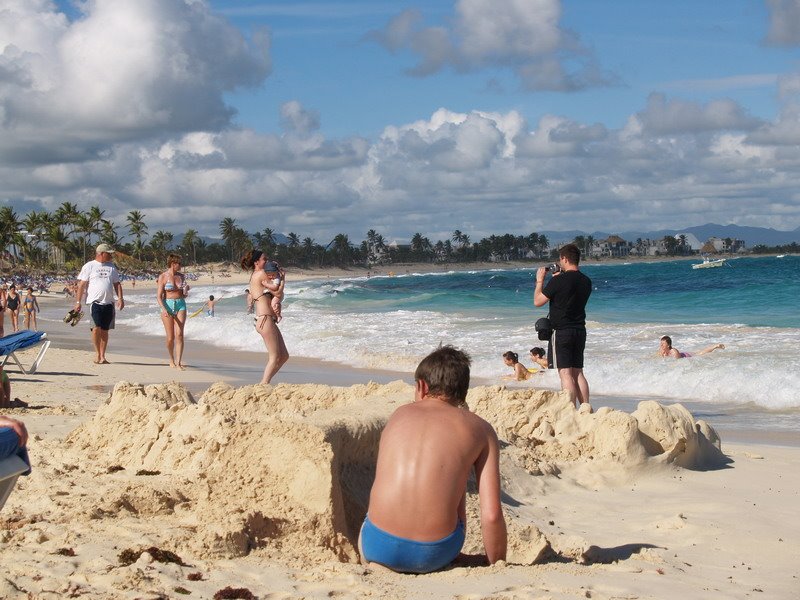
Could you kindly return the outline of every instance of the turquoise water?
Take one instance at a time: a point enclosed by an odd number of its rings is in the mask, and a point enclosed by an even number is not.
[[[633,402],[644,399],[683,402],[700,414],[725,415],[731,427],[757,426],[800,433],[800,256],[773,257],[733,259],[723,268],[692,270],[693,261],[585,265],[582,269],[592,279],[594,289],[587,308],[588,330],[585,371],[594,397],[616,398]],[[359,366],[394,370],[407,375],[422,357],[442,342],[467,350],[473,358],[473,375],[479,383],[501,383],[501,377],[511,372],[499,358],[505,350],[516,351],[527,365],[529,348],[544,345],[537,339],[532,324],[548,310],[532,306],[535,269],[519,269],[349,278],[288,283],[281,327],[291,354]],[[190,313],[211,294],[221,298],[215,318],[199,317],[188,322],[186,336],[226,348],[263,351],[263,344],[244,311],[243,290],[236,286],[194,287],[188,301]],[[152,292],[139,295],[126,292],[127,308],[117,321],[150,335],[164,336]],[[661,335],[672,335],[675,347],[691,353],[719,341],[726,349],[687,360],[665,360],[655,355]],[[558,389],[557,374],[549,372],[523,384]]]

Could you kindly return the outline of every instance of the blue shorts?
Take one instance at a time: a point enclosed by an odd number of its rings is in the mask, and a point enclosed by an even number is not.
[[[114,304],[100,304],[95,302],[91,304],[91,318],[94,326],[102,330],[107,330],[114,329],[115,325],[115,309]]]
[[[175,299],[165,299],[164,303],[167,308],[167,312],[174,317],[180,311],[187,311],[186,303],[184,298],[177,298]]]
[[[16,432],[9,427],[2,427],[0,430],[0,460],[16,455],[20,458],[30,467],[30,461],[28,456],[27,449],[23,447],[19,448],[19,438]],[[25,476],[31,473],[30,469],[24,473]]]
[[[428,573],[444,568],[459,555],[465,539],[465,526],[460,519],[453,533],[437,541],[427,542],[410,540],[395,536],[380,529],[372,523],[367,515],[361,529],[361,548],[365,560],[383,565],[395,571],[413,573]]]

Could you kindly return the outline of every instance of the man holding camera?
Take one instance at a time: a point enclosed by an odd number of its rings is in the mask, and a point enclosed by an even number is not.
[[[579,271],[580,249],[574,244],[567,244],[559,250],[559,262],[549,267],[542,267],[537,270],[533,304],[538,308],[550,302],[550,319],[553,331],[549,344],[552,351],[554,366],[558,371],[562,390],[569,390],[577,404],[589,403],[589,385],[583,373],[583,364],[586,339],[585,308],[592,290],[591,279]],[[550,269],[554,273],[547,285],[543,287],[545,275]]]

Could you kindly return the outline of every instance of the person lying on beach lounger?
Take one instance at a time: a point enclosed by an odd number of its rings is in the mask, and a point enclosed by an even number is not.
[[[535,347],[530,349],[530,356],[535,365],[537,365],[543,369],[547,369],[550,368],[546,355],[545,350],[541,347]]]
[[[660,340],[660,345],[658,354],[663,357],[684,358],[688,358],[693,356],[697,356],[709,353],[717,349],[723,349],[725,348],[724,344],[718,343],[693,353],[681,352],[672,346],[672,341],[670,336],[663,336]]]
[[[512,351],[507,351],[502,356],[505,364],[514,369],[514,374],[505,376],[502,379],[509,379],[517,381],[523,381],[528,379],[531,373],[518,359],[518,354]]]
[[[466,489],[469,476],[474,470],[480,501],[480,522],[486,556],[490,564],[506,558],[507,534],[500,496],[499,445],[497,436],[491,425],[470,411],[465,404],[470,378],[470,359],[467,354],[450,346],[442,346],[424,358],[415,371],[415,402],[401,406],[393,413],[382,432],[378,453],[375,479],[371,490],[368,509],[359,537],[359,549],[363,564],[376,563],[398,572],[427,573],[444,568],[458,556],[464,543],[466,527]]]

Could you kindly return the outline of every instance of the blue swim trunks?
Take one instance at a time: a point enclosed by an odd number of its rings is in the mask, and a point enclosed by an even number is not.
[[[443,568],[452,562],[459,554],[465,539],[465,526],[460,520],[453,533],[442,539],[430,542],[414,541],[395,536],[380,529],[372,523],[367,515],[361,529],[361,546],[364,560],[381,564],[395,571],[411,573],[429,573]]]
[[[30,467],[30,461],[28,456],[27,449],[23,447],[19,447],[19,438],[16,432],[12,429],[8,427],[2,427],[0,430],[0,460],[16,454]],[[27,475],[31,473],[30,469],[22,474]]]
[[[165,299],[164,301],[169,313],[174,316],[177,315],[178,312],[187,310],[186,303],[184,298],[179,298],[175,299]]]

